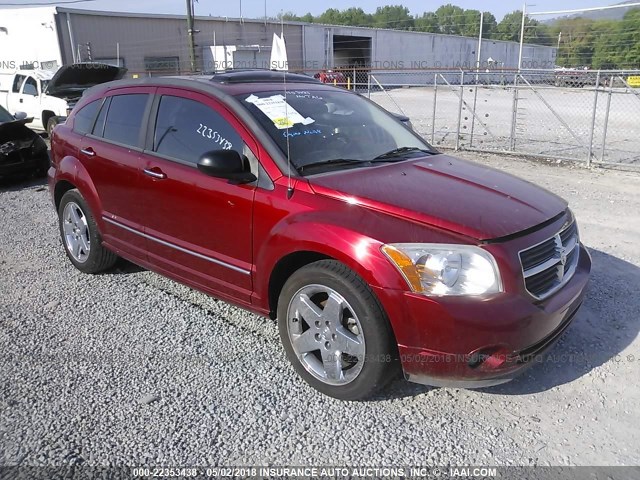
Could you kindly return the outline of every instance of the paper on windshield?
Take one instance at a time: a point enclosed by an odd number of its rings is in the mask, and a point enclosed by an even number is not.
[[[284,95],[277,94],[269,97],[262,98],[252,95],[245,99],[248,103],[252,103],[270,119],[278,129],[283,129],[290,128],[297,124],[309,125],[316,121],[309,117],[304,117],[286,102]]]

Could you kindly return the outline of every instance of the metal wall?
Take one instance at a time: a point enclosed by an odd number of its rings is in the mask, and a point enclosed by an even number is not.
[[[216,69],[212,62],[212,53],[220,50],[211,47],[230,46],[235,51],[239,51],[238,58],[265,58],[265,51],[270,51],[274,33],[284,32],[290,68],[311,73],[335,66],[334,36],[371,39],[371,48],[358,64],[373,70],[401,71],[446,68],[462,69],[475,68],[477,59],[478,40],[474,38],[414,32],[358,27],[348,27],[301,23],[207,17],[196,17],[194,25],[198,71],[211,71]],[[51,58],[51,50],[56,50],[64,64],[80,61],[121,60],[131,73],[145,74],[149,72],[150,59],[159,61],[164,58],[176,63],[175,71],[154,73],[190,73],[190,65],[185,16],[103,12],[57,7],[46,10],[55,28],[44,30],[42,20],[35,21],[24,11],[35,12],[41,9],[17,9],[3,10],[3,19],[13,14],[18,16],[12,22],[12,30],[31,34],[43,31],[52,39],[45,41],[15,41],[15,48],[29,45],[32,51],[22,53],[22,56],[40,56],[44,52]],[[512,42],[486,40],[482,42],[481,65],[503,68],[512,68],[518,65],[519,44]],[[531,68],[552,68],[555,62],[556,48],[524,45],[524,58]],[[432,84],[433,78],[423,77],[422,83]],[[377,79],[386,80],[387,76],[380,71]],[[252,67],[241,63],[235,68]]]
[[[334,35],[371,38],[371,59],[366,66],[374,70],[395,70],[453,68],[468,69],[476,67],[478,52],[478,39],[469,37],[358,27],[347,27],[316,25],[306,25],[304,29],[306,48],[306,64],[324,66],[329,58],[327,68],[335,67],[333,50],[326,57],[324,48],[326,43],[332,49]],[[483,40],[481,50],[481,67],[517,68],[519,57],[519,43],[494,40]],[[530,68],[554,68],[557,48],[534,45],[524,45],[523,59],[530,64]],[[426,82],[433,83],[433,76],[430,81],[425,78]]]
[[[89,60],[89,45],[91,60],[114,59],[118,54],[131,73],[145,74],[148,64],[144,58],[177,57],[181,73],[188,73],[190,69],[186,20],[182,16],[164,15],[118,14],[95,12],[58,8],[57,21],[60,26],[65,26],[67,12],[69,13],[73,43],[70,38],[68,29],[60,28],[63,46],[64,63],[70,63],[74,60]],[[270,50],[274,33],[280,34],[283,28],[287,46],[289,61],[295,64],[301,64],[303,59],[302,42],[302,26],[250,20],[224,19],[205,17],[195,17],[194,28],[200,31],[195,34],[196,51],[199,71],[212,71],[211,65],[205,65],[202,57],[203,47],[216,45],[243,46],[259,46]]]

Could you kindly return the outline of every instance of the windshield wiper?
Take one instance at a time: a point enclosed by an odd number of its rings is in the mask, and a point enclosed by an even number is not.
[[[428,150],[423,149],[416,147],[400,147],[395,149],[393,149],[376,157],[371,161],[387,160],[387,159],[403,155],[404,154],[412,152],[420,152],[434,155],[435,152]]]
[[[311,169],[326,166],[339,166],[361,164],[365,164],[370,162],[366,160],[352,159],[346,159],[340,158],[338,159],[333,159],[314,162],[300,166],[298,169],[301,173],[308,169]]]

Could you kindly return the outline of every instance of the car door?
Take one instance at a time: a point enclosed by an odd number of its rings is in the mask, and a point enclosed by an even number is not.
[[[80,141],[79,155],[94,185],[101,207],[100,215],[104,224],[103,239],[121,253],[128,254],[136,259],[146,261],[146,243],[144,237],[143,197],[141,187],[142,154],[149,114],[151,108],[153,88],[147,87],[136,87],[111,91],[110,95],[87,105],[76,114],[74,122],[74,130],[86,129],[85,135]],[[98,103],[93,118],[90,111],[86,112],[94,103]],[[85,118],[93,119],[87,125]]]
[[[38,82],[33,76],[27,76],[22,86],[22,90],[18,99],[18,111],[24,111],[30,116],[34,116],[33,125],[36,126],[42,124],[41,118],[42,116],[39,101]]]
[[[144,157],[143,177],[145,201],[145,228],[149,261],[166,274],[219,296],[249,303],[251,291],[252,246],[251,242],[254,184],[239,184],[206,175],[197,169],[197,162],[202,154],[208,151],[232,148],[249,157],[253,157],[257,147],[250,135],[229,112],[211,98],[203,94],[178,89],[158,88],[155,104],[155,122],[151,126]]]
[[[26,76],[19,74],[14,75],[10,91],[7,95],[7,110],[13,115],[20,111],[25,111],[20,109],[20,103],[21,93],[22,87],[26,79]]]

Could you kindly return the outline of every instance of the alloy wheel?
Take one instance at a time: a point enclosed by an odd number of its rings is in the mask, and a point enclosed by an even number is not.
[[[72,201],[67,203],[63,211],[63,229],[66,247],[71,256],[79,263],[83,263],[88,259],[90,251],[90,234],[86,216],[78,204]]]
[[[287,330],[294,352],[305,369],[316,378],[325,383],[332,385],[345,385],[356,379],[363,368],[366,350],[364,337],[359,319],[351,306],[341,294],[326,286],[315,284],[303,287],[292,298],[289,304],[287,314]]]

